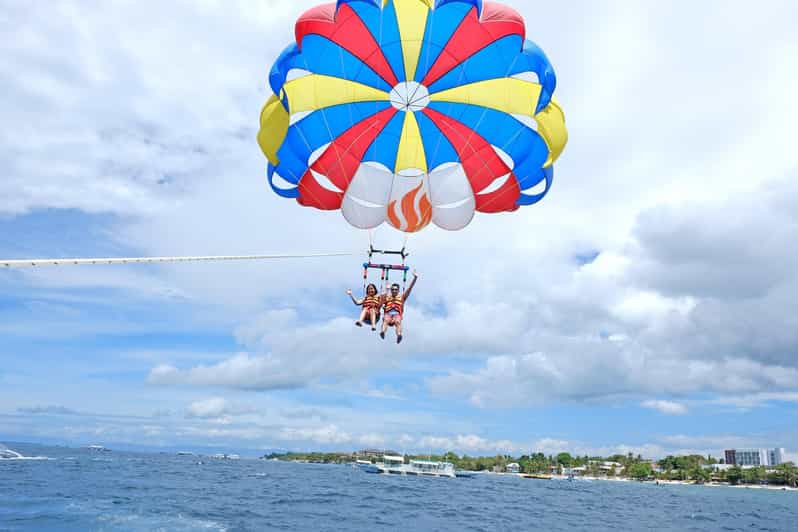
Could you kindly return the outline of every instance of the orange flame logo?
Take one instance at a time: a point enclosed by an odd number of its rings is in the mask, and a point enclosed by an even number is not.
[[[432,218],[432,206],[426,193],[422,191],[423,182],[414,189],[410,191],[401,198],[401,214],[404,222],[396,212],[397,200],[390,202],[388,209],[388,218],[390,223],[396,228],[402,231],[411,233],[419,231],[428,225]]]

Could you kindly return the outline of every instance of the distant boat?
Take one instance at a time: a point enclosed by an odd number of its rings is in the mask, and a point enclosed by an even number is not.
[[[368,460],[359,459],[351,465],[356,468],[357,468],[369,473],[379,473],[380,471],[377,466]]]
[[[521,474],[520,476],[524,478],[538,479],[547,480],[552,480],[552,475],[546,474]]]
[[[424,460],[410,460],[408,464],[404,464],[404,456],[397,456],[385,455],[382,463],[374,464],[377,473],[385,474],[409,476],[420,476],[441,477],[456,478],[454,465],[448,462],[443,462]]]
[[[177,455],[182,456],[193,456],[194,454],[193,452],[187,451],[179,451],[178,450]]]
[[[87,449],[91,451],[102,452],[110,452],[110,449],[107,448],[101,445],[98,445],[94,444],[96,445],[91,445],[87,446]]]
[[[236,454],[217,453],[210,456],[212,458],[221,459],[236,460],[240,459],[240,455]]]
[[[19,453],[10,449],[6,447],[0,447],[0,459],[10,460],[17,459],[24,459],[25,457]]]
[[[7,460],[47,460],[47,457],[35,456],[25,456],[13,450],[2,444],[0,444],[0,460],[4,461]]]

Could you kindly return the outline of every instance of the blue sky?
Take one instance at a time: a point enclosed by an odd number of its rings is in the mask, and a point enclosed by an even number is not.
[[[779,446],[798,450],[798,325],[793,310],[798,291],[798,189],[792,131],[798,117],[793,95],[798,69],[798,40],[790,23],[798,16],[794,3],[773,1],[759,12],[742,2],[687,3],[579,2],[561,6],[511,2],[527,19],[528,37],[543,46],[555,68],[570,135],[550,196],[539,205],[510,215],[478,216],[466,230],[451,234],[432,227],[410,239],[411,262],[422,274],[407,313],[407,338],[400,347],[353,327],[356,312],[343,292],[358,285],[367,236],[347,225],[340,215],[304,209],[268,191],[255,134],[270,64],[292,37],[292,23],[312,2],[153,3],[3,7],[0,74],[6,82],[0,113],[5,125],[0,135],[0,258],[235,254],[352,251],[352,257],[280,262],[71,267],[0,271],[0,439],[90,444],[247,449],[350,449],[378,445],[408,451],[445,450],[474,454],[545,452],[666,454],[691,451],[717,454],[728,446]],[[381,246],[401,244],[402,236],[383,227],[373,235]]]

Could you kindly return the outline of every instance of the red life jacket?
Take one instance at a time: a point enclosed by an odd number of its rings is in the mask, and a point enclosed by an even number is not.
[[[395,297],[388,295],[386,297],[384,307],[386,314],[392,311],[397,311],[401,316],[403,313],[403,300],[401,294]]]
[[[380,300],[379,296],[366,296],[363,300],[362,306],[365,308],[370,308],[379,309],[380,305]]]

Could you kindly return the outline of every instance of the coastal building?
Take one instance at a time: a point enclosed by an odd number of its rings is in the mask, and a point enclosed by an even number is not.
[[[519,473],[520,471],[520,465],[517,463],[511,463],[506,466],[506,471],[509,473]]]
[[[599,466],[599,470],[608,473],[613,472],[617,475],[620,474],[624,467],[622,463],[611,461],[602,461]]]
[[[363,449],[356,452],[355,455],[359,457],[381,459],[385,455],[398,455],[399,453],[395,451],[391,450],[369,449]]]
[[[730,449],[724,451],[725,459],[725,463],[743,467],[774,466],[783,463],[784,451],[783,447],[773,449]]]
[[[734,450],[726,450],[724,451],[725,459],[725,463],[733,465],[736,464],[736,451]]]
[[[575,466],[577,467],[565,468],[563,470],[563,474],[567,476],[581,476],[586,474],[587,470],[587,466]]]
[[[768,451],[769,455],[769,465],[773,466],[781,464],[784,462],[784,448],[776,448]]]
[[[715,464],[706,464],[702,465],[702,469],[718,472],[722,471],[726,471],[735,466],[732,464],[728,464],[724,463],[722,464],[719,463]]]

